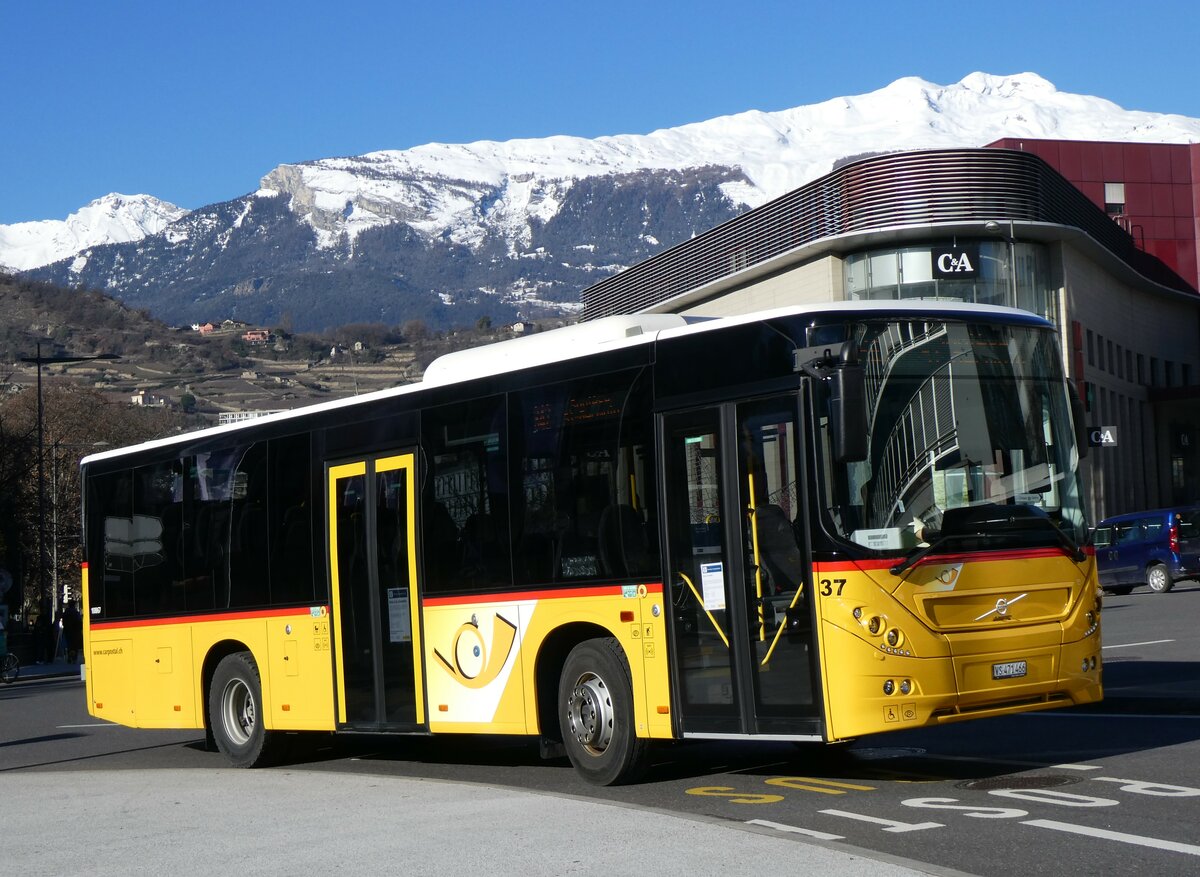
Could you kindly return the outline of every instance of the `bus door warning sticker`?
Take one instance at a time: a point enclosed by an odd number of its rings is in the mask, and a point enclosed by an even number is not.
[[[717,611],[726,609],[725,596],[725,587],[723,569],[723,561],[713,563],[702,563],[700,567],[700,577],[705,609],[709,611]]]

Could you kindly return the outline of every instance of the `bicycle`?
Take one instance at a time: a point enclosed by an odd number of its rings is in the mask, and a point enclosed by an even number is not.
[[[10,684],[20,677],[20,662],[16,654],[10,653],[6,653],[0,659],[0,682],[6,684]]]

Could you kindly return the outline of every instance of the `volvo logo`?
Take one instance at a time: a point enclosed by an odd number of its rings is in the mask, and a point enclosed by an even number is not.
[[[975,619],[977,621],[981,621],[995,614],[997,620],[1006,620],[1008,616],[1009,607],[1028,596],[1026,592],[1016,597],[1009,599],[1001,597],[996,602],[995,606]]]

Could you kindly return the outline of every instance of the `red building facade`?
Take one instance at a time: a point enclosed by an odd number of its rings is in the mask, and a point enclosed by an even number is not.
[[[1159,259],[1196,291],[1200,291],[1200,144],[1167,144],[1051,140],[1005,138],[987,145],[1030,152],[1043,159],[1130,233],[1138,247]]]

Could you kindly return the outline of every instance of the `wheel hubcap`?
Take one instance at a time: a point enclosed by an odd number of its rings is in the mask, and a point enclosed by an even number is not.
[[[239,746],[248,743],[256,725],[256,712],[254,699],[247,685],[240,680],[231,680],[225,689],[222,698],[222,714],[224,727],[228,738]]]
[[[600,755],[606,750],[612,738],[614,724],[613,707],[609,691],[603,679],[589,672],[580,677],[570,693],[567,703],[567,717],[570,733],[585,750],[595,755]]]
[[[1161,591],[1165,585],[1165,575],[1161,569],[1156,568],[1150,572],[1149,580],[1149,584],[1152,589],[1156,591]]]

